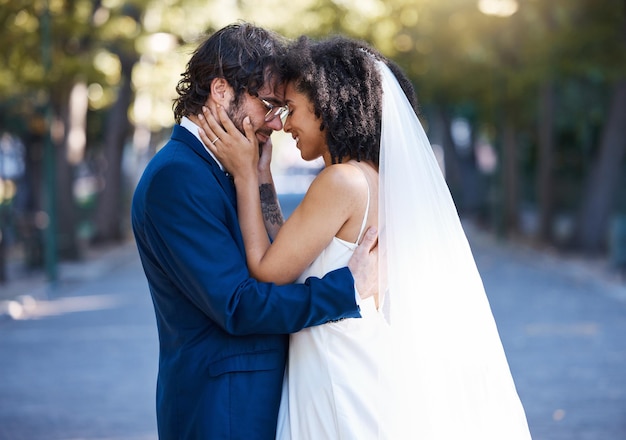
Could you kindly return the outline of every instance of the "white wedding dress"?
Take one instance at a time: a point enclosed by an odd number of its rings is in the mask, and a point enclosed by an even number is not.
[[[376,308],[373,298],[369,298],[360,303],[362,319],[345,319],[305,329],[290,336],[289,358],[284,383],[276,438],[282,440],[357,439],[391,438],[386,434],[388,427],[385,404],[389,402],[387,381],[390,376],[389,353],[390,329],[382,314]],[[332,270],[346,266],[357,245],[334,237],[332,241],[299,278],[298,283],[310,276],[320,277]],[[369,201],[357,243],[363,232],[369,208]]]

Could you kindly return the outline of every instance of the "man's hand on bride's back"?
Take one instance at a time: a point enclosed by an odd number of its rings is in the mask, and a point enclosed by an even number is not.
[[[352,273],[355,281],[355,286],[362,300],[369,297],[378,295],[378,236],[376,228],[370,227],[366,232],[361,242],[355,251],[348,263],[348,267]]]

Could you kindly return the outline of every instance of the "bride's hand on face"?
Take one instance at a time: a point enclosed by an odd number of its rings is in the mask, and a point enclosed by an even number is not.
[[[256,175],[259,165],[259,152],[258,141],[249,117],[244,118],[243,123],[244,134],[235,126],[222,106],[218,106],[217,111],[219,123],[207,107],[203,107],[203,113],[198,115],[200,126],[199,134],[204,144],[216,157],[228,172],[235,177]]]

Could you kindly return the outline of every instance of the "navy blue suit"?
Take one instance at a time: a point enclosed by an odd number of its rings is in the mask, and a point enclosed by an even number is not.
[[[181,126],[175,126],[170,140],[149,163],[135,191],[132,208],[132,224],[138,249],[153,300],[160,342],[159,370],[157,388],[157,419],[160,439],[274,439],[289,334],[305,327],[345,317],[359,317],[351,272],[346,268],[337,270],[320,279],[310,278],[305,284],[280,286],[252,280],[246,266],[245,251],[237,217],[235,191],[231,182],[193,134]]]

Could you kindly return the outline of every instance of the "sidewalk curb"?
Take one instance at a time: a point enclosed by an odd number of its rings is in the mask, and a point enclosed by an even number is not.
[[[87,281],[102,277],[119,267],[138,258],[135,242],[131,240],[112,247],[89,250],[84,260],[59,263],[59,280],[54,284],[49,282],[41,271],[25,276],[19,277],[0,286],[0,319],[17,319],[29,310],[36,306],[37,301],[47,300],[62,288],[79,285]],[[616,271],[612,270],[606,258],[592,259],[579,256],[568,256],[535,248],[530,245],[518,242],[501,241],[487,232],[481,230],[469,222],[462,222],[472,248],[478,258],[481,247],[500,254],[505,258],[521,260],[525,264],[533,266],[548,266],[570,279],[594,283],[609,296],[621,302],[626,302],[626,279]]]
[[[577,282],[590,282],[597,286],[609,296],[621,302],[626,302],[626,275],[610,265],[609,258],[605,256],[592,258],[576,254],[569,255],[547,249],[539,249],[525,242],[500,240],[496,237],[469,224],[464,224],[473,253],[482,248],[488,248],[506,258],[515,259],[530,267],[547,267],[567,278]]]
[[[114,246],[89,250],[84,258],[80,261],[60,262],[58,268],[58,279],[55,283],[47,280],[45,274],[39,271],[17,277],[0,286],[0,320],[9,319],[18,319],[37,307],[37,302],[48,300],[61,289],[66,291],[69,286],[75,287],[85,282],[105,276],[113,270],[138,258],[136,247],[134,241],[129,241]]]

